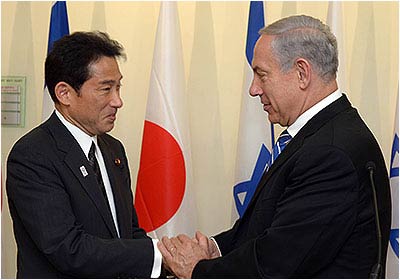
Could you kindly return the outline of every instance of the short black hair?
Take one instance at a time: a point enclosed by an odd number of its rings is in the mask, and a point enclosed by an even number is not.
[[[70,35],[67,35],[55,42],[51,51],[48,55],[45,62],[45,81],[52,99],[55,103],[59,103],[55,94],[55,86],[62,81],[67,83],[78,92],[84,82],[90,79],[90,65],[103,57],[126,58],[123,46],[116,41],[111,39],[107,33],[98,31],[91,32],[76,32]]]

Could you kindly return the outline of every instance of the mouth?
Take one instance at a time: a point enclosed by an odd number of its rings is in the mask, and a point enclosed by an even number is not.
[[[267,111],[272,107],[271,104],[263,104],[263,107],[264,111]]]
[[[116,120],[116,113],[112,113],[114,114],[110,114],[106,116],[107,119],[113,122]]]

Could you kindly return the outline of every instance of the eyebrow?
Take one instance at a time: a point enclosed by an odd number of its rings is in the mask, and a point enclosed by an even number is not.
[[[252,66],[253,71],[258,73],[262,72],[260,73],[267,73],[267,71],[262,69],[258,66],[254,66],[253,68]]]
[[[99,82],[99,84],[104,85],[113,85],[117,83],[120,83],[121,79],[124,77],[122,76],[118,79],[120,80],[104,80]]]

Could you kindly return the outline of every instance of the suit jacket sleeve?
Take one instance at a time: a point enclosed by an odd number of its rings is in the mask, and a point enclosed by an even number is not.
[[[28,233],[30,242],[25,244],[17,244],[21,246],[36,246],[32,250],[39,252],[44,255],[57,270],[64,274],[80,278],[92,277],[105,278],[128,277],[149,278],[151,273],[154,255],[152,242],[138,226],[135,211],[133,220],[134,232],[133,236],[141,239],[127,239],[111,238],[104,236],[100,237],[87,232],[82,224],[77,222],[74,210],[71,204],[70,191],[63,183],[62,177],[66,175],[60,173],[63,167],[60,163],[55,161],[52,153],[44,153],[42,149],[19,143],[13,149],[8,158],[7,191],[11,212],[15,212],[19,219],[14,219],[14,229],[23,228],[23,231]],[[81,188],[78,183],[77,186],[68,186],[68,188]],[[87,222],[91,222],[90,213]]]
[[[200,261],[196,266],[192,274],[192,278],[286,278],[311,275],[322,268],[334,258],[354,227],[357,211],[358,179],[356,169],[347,155],[339,149],[326,145],[312,151],[303,151],[289,168],[285,168],[285,176],[286,180],[284,190],[277,200],[275,212],[272,224],[261,234],[236,247],[234,243],[235,235],[243,234],[238,223],[231,230],[216,236],[216,240],[220,246],[223,256],[217,259]],[[263,215],[263,209],[259,208],[251,214],[262,223]],[[262,201],[266,209],[270,209],[272,202],[268,200]]]

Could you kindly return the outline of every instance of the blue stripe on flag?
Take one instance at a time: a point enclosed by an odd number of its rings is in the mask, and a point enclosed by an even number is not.
[[[240,183],[234,186],[234,197],[236,208],[240,217],[242,217],[250,202],[256,190],[258,184],[263,174],[265,168],[268,163],[271,159],[271,154],[265,145],[262,145],[260,151],[253,173],[250,180]],[[244,199],[243,203],[240,201],[239,196],[240,193],[246,193],[245,199]]]
[[[258,33],[259,30],[264,27],[264,10],[262,1],[251,1],[250,6],[248,23],[248,27],[246,47],[246,55],[249,65],[251,65],[253,57],[253,53],[256,42],[260,36]]]
[[[69,35],[69,28],[67,10],[65,1],[57,1],[52,5],[50,24],[48,43],[48,48],[47,52],[48,54],[51,50],[53,45],[53,43],[65,35]]]
[[[271,136],[271,147],[275,146],[274,145],[274,138],[275,140],[274,131],[274,127],[273,123],[270,124]]]
[[[390,245],[392,248],[397,257],[399,257],[399,230],[398,228],[396,229],[391,229],[390,234]]]
[[[397,134],[395,134],[392,146],[391,160],[390,169],[390,178],[399,176],[399,170],[398,163],[395,163],[394,159],[395,161],[396,153],[398,156],[399,152],[399,138]],[[396,164],[395,166],[393,165]]]
[[[399,175],[399,169],[398,162],[395,162],[396,158],[398,159],[399,149],[399,138],[397,133],[395,133],[392,145],[391,161],[390,166],[390,178],[398,177]],[[399,228],[393,228],[393,225],[390,234],[390,245],[392,248],[397,257],[399,257]],[[398,186],[391,185],[391,188],[397,187],[398,189]],[[394,203],[398,203],[398,200],[394,200]],[[393,207],[394,210],[397,207]],[[393,194],[393,189],[392,191],[392,196]]]

